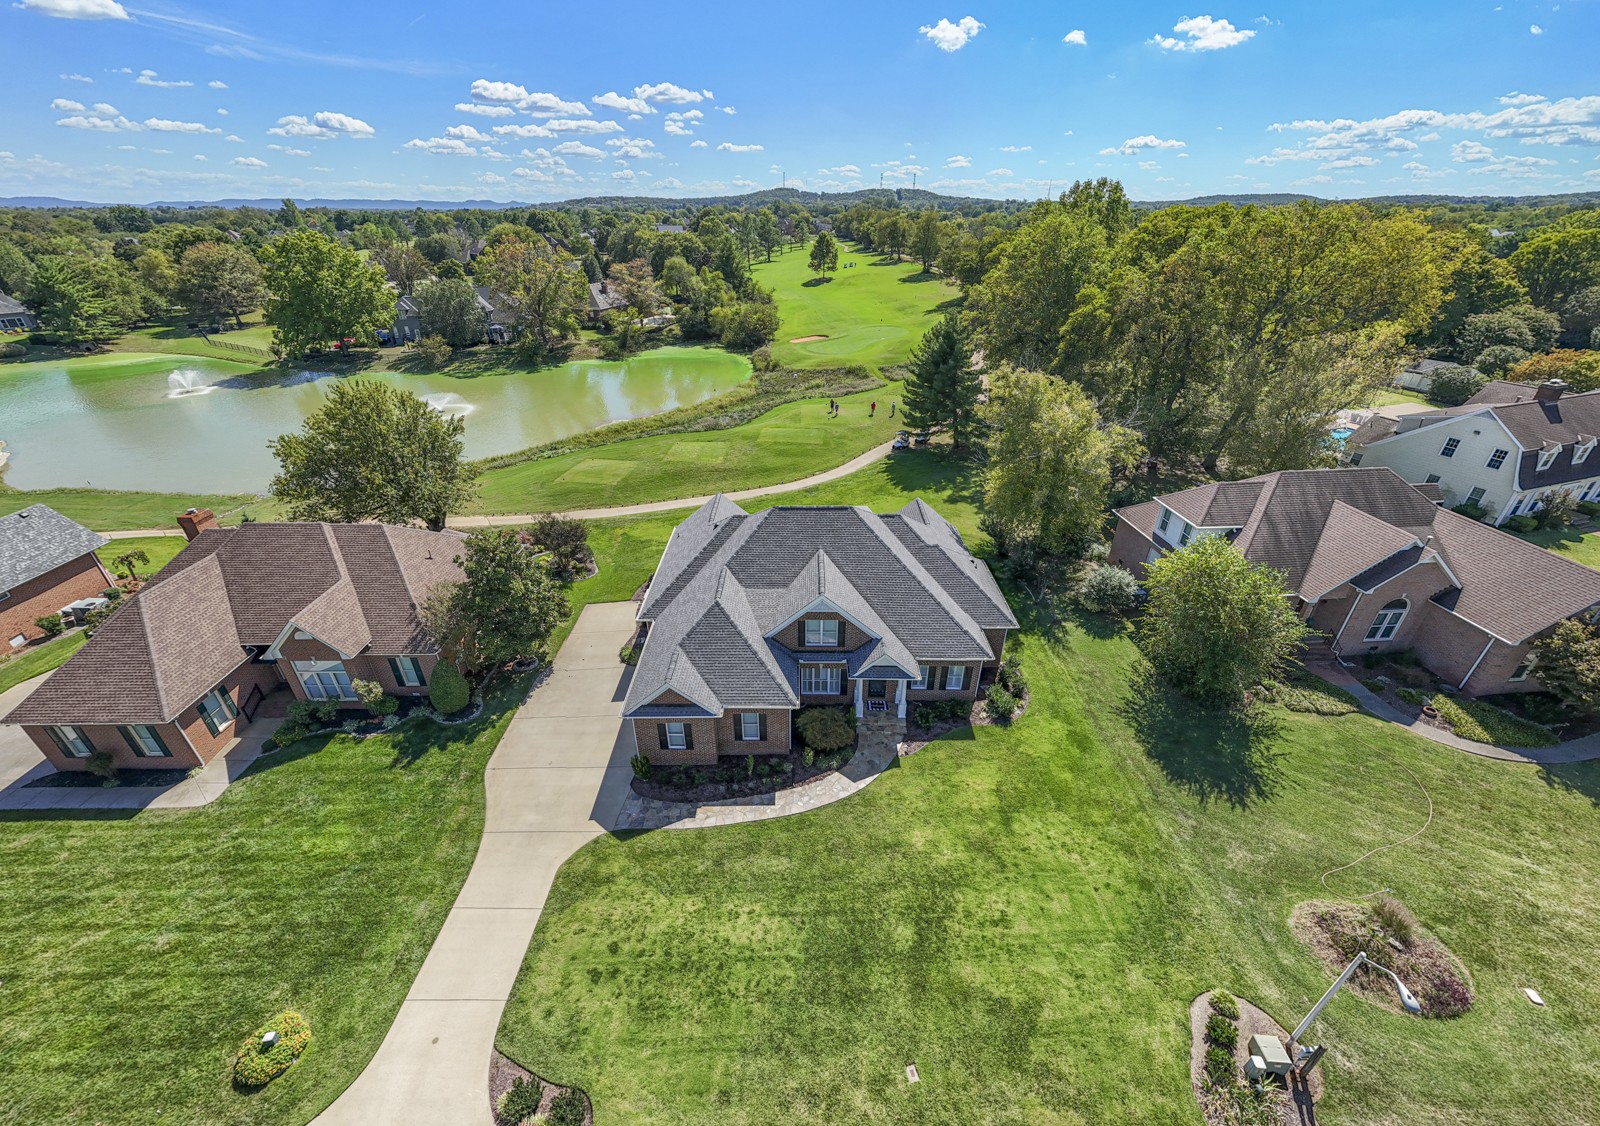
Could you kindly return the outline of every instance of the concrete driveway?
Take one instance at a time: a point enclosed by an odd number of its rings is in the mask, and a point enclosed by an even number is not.
[[[488,1097],[489,1062],[500,1018],[557,869],[583,844],[611,828],[629,791],[633,739],[619,720],[626,684],[618,652],[634,631],[634,602],[586,606],[548,675],[523,704],[487,765],[485,832],[468,879],[377,1054],[351,1086],[314,1122],[319,1126],[493,1126]]]
[[[47,761],[37,747],[24,733],[20,727],[0,725],[0,794],[53,771]],[[23,682],[0,694],[0,718],[18,706],[44,681],[48,673]]]

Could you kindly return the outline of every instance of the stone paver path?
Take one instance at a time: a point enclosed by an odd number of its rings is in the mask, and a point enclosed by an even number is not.
[[[630,791],[616,822],[617,830],[701,828],[745,823],[792,815],[825,806],[858,792],[898,760],[898,745],[887,738],[871,739],[863,738],[863,745],[840,770],[820,776],[800,786],[770,794],[700,803],[683,803],[644,798]]]
[[[612,827],[631,779],[632,736],[619,719],[627,680],[617,652],[634,632],[636,604],[629,602],[586,606],[549,673],[525,700],[489,761],[485,775],[486,809],[484,834],[470,874],[378,1052],[354,1083],[314,1123],[324,1126],[492,1126],[488,1095],[489,1063],[500,1018],[557,870],[578,848]]]
[[[255,761],[282,720],[262,717],[250,725],[233,744],[194,775],[175,785],[163,787],[124,784],[110,789],[96,786],[30,787],[26,784],[55,771],[18,726],[0,726],[0,810],[39,810],[54,809],[119,810],[196,808],[210,804]],[[0,716],[4,716],[50,676],[48,672],[0,694]],[[121,775],[127,782],[137,779],[137,772],[127,771]]]

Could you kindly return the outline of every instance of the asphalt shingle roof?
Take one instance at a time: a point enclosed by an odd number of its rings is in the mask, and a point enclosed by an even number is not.
[[[8,591],[110,543],[109,539],[78,524],[46,505],[37,504],[0,518],[0,592]]]
[[[893,516],[880,516],[858,506],[776,507],[750,516],[720,494],[679,525],[670,539],[639,616],[652,624],[625,706],[625,715],[640,715],[665,691],[673,691],[699,705],[717,710],[735,706],[793,707],[798,703],[798,660],[769,636],[816,604],[832,605],[874,638],[849,654],[830,654],[855,669],[882,665],[914,677],[919,662],[989,659],[993,654],[984,629],[1014,628],[1016,623],[986,566],[968,554],[955,529],[919,500]]]

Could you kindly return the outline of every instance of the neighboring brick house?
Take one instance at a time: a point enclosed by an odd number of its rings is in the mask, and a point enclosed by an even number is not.
[[[100,626],[83,648],[3,720],[21,726],[55,767],[78,770],[95,750],[109,751],[122,768],[164,768],[202,765],[226,749],[253,717],[262,696],[286,684],[297,697],[336,700],[343,706],[360,706],[351,687],[354,679],[376,680],[392,695],[425,694],[439,650],[422,626],[417,608],[439,584],[460,581],[460,534],[374,524],[256,523],[220,529],[206,510],[179,518],[193,542]]]
[[[54,616],[71,603],[98,596],[114,583],[94,552],[111,540],[72,521],[44,504],[37,504],[0,518],[0,636],[13,650],[47,635],[36,623],[38,618]]]
[[[1593,456],[1600,433],[1600,391],[1567,394],[1565,381],[1554,379],[1538,384],[1492,381],[1462,406],[1397,417],[1372,416],[1346,440],[1344,460],[1349,466],[1387,466],[1411,483],[1438,483],[1448,506],[1471,503],[1481,506],[1497,527],[1510,517],[1537,512],[1546,496],[1560,489],[1582,500],[1600,499],[1600,456]]]
[[[1531,657],[1532,643],[1569,617],[1591,618],[1600,602],[1600,573],[1441,506],[1435,488],[1410,486],[1387,467],[1277,472],[1248,480],[1202,485],[1120,510],[1110,560],[1142,576],[1147,562],[1207,535],[1226,535],[1250,560],[1282,571],[1298,613],[1329,638],[1334,653],[1354,657],[1368,652],[1413,649],[1429,670],[1470,695],[1539,690]]]
[[[969,553],[956,529],[919,499],[894,514],[878,515],[862,507],[777,507],[751,515],[719,493],[674,530],[637,616],[648,632],[624,705],[639,750],[657,764],[709,764],[719,755],[780,754],[790,750],[792,712],[811,705],[847,706],[864,719],[903,730],[907,704],[947,698],[975,698],[984,671],[998,666],[1008,631],[1018,625],[988,567]]]

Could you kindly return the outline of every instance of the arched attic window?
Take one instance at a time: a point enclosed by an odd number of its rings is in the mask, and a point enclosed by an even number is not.
[[[1406,599],[1400,598],[1387,603],[1376,615],[1366,634],[1365,641],[1370,642],[1384,642],[1393,638],[1403,621],[1409,609],[1409,604]]]

